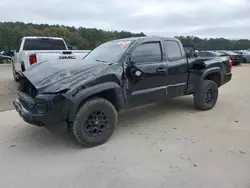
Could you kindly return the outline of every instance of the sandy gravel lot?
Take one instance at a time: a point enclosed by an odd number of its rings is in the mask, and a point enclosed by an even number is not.
[[[192,96],[175,99],[169,102],[142,107],[121,113],[119,119],[119,125],[115,134],[107,143],[99,147],[88,149],[79,148],[65,133],[52,134],[43,129],[24,123],[14,110],[5,111],[12,108],[12,100],[15,96],[15,90],[16,84],[12,81],[10,68],[0,67],[0,111],[0,139],[0,188],[108,188],[179,188],[183,187],[188,188],[250,188],[250,182],[250,75],[250,66],[245,65],[233,68],[233,80],[228,84],[220,88],[220,96],[216,106],[212,111],[202,112],[194,110]]]

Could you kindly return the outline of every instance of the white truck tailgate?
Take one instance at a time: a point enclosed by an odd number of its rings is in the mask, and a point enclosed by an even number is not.
[[[50,60],[67,59],[82,59],[86,56],[88,52],[82,52],[76,53],[78,52],[64,51],[30,51],[29,54],[36,54],[37,59],[37,63],[46,61]]]

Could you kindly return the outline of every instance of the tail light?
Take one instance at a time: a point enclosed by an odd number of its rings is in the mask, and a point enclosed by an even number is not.
[[[237,57],[235,56],[230,56],[231,59],[235,59]]]
[[[36,54],[33,54],[29,56],[29,59],[30,65],[34,64],[38,61],[37,60]]]
[[[232,60],[229,60],[229,65],[230,71],[232,68],[232,64],[233,66]]]

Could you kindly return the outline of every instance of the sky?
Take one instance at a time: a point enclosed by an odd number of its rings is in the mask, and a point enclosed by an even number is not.
[[[220,37],[234,39],[243,38],[250,39],[250,0],[38,0],[1,0],[0,7],[0,21],[21,21],[27,23],[29,22],[36,23],[59,24],[78,27],[85,27],[102,29],[107,30],[124,30],[134,32],[143,32],[147,35],[168,36],[190,35],[205,38],[215,38]]]

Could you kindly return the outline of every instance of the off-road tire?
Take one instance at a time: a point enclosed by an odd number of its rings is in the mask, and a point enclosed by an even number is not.
[[[194,101],[195,107],[201,110],[208,110],[212,109],[215,105],[217,101],[218,97],[218,87],[216,83],[214,81],[210,80],[202,80],[199,85],[194,95]],[[207,99],[207,97],[212,95],[211,101],[209,103]],[[211,95],[211,90],[214,93],[212,94]]]
[[[84,103],[80,108],[78,111],[74,122],[70,128],[74,137],[78,143],[85,147],[94,147],[105,143],[112,135],[116,127],[117,123],[117,112],[114,106],[108,101],[102,98],[92,98]],[[101,134],[96,136],[90,135],[90,134],[87,129],[87,123],[89,120],[88,118],[92,115],[90,114],[95,112],[96,111],[101,111],[106,117],[108,122],[107,123],[107,127],[105,131],[100,133]]]

